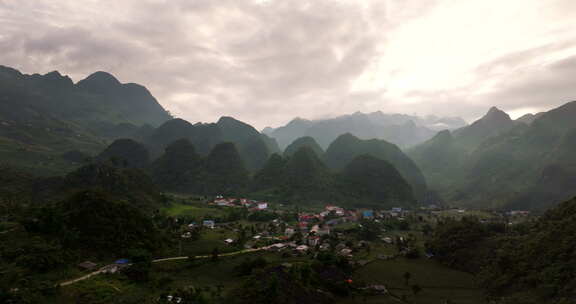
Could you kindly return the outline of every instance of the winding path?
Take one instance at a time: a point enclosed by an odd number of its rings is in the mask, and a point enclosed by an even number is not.
[[[102,267],[98,270],[75,279],[70,280],[57,284],[57,286],[65,286],[73,284],[104,272],[105,270],[112,265],[107,265]],[[264,247],[250,249],[247,249],[234,252],[220,254],[217,256],[222,257],[231,256],[241,254],[254,252],[263,250],[268,248],[268,246]],[[189,258],[186,256],[181,256],[177,257],[173,257],[156,259],[152,260],[152,263],[157,263],[169,261],[185,260]],[[201,255],[199,256],[195,256],[196,259],[209,258],[213,255]]]

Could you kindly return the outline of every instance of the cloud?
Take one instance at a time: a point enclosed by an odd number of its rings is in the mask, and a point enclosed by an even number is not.
[[[332,116],[358,111],[376,111],[447,115],[459,115],[469,119],[479,116],[492,104],[512,111],[524,108],[543,109],[560,104],[576,94],[570,83],[576,69],[572,56],[576,55],[573,1],[510,0],[505,3],[498,1],[340,0],[262,1],[240,0],[152,0],[100,1],[0,0],[0,64],[12,66],[29,73],[57,70],[79,80],[96,70],[110,71],[124,82],[136,82],[148,87],[163,105],[174,114],[191,121],[213,121],[223,115],[230,115],[259,127],[282,124],[297,116],[310,118]]]

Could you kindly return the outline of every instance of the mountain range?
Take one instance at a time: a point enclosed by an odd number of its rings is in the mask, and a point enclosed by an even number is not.
[[[446,200],[456,205],[485,208],[545,209],[559,202],[567,200],[576,194],[576,139],[575,135],[576,121],[576,102],[570,102],[562,106],[544,113],[513,120],[504,112],[494,107],[483,117],[469,126],[452,131],[443,131],[424,143],[409,150],[408,154],[421,168],[431,187],[440,191]]]
[[[144,86],[129,83],[123,84],[109,73],[97,72],[76,83],[57,72],[43,74],[25,75],[14,69],[1,66],[0,72],[0,157],[5,164],[36,175],[64,175],[91,161],[110,162],[115,166],[147,170],[161,187],[183,191],[189,186],[206,192],[210,185],[194,182],[198,174],[209,174],[201,178],[221,182],[214,175],[228,173],[219,165],[225,163],[226,155],[237,159],[229,164],[237,174],[232,179],[241,185],[246,178],[254,179],[256,184],[266,185],[250,190],[279,193],[298,199],[294,189],[325,199],[320,193],[327,189],[345,197],[333,186],[344,180],[351,181],[360,176],[350,164],[367,171],[370,163],[384,171],[400,189],[405,181],[411,191],[398,190],[406,201],[413,197],[420,202],[433,202],[477,208],[532,209],[545,209],[576,194],[576,101],[546,112],[525,115],[515,120],[502,110],[492,106],[483,117],[469,125],[459,118],[420,117],[400,114],[359,113],[323,120],[294,119],[288,125],[275,129],[268,128],[260,132],[250,125],[230,117],[222,117],[215,123],[193,123],[171,116]],[[346,195],[356,196],[361,201],[372,196],[355,193],[349,189]],[[397,182],[388,165],[397,171],[403,182]],[[362,157],[366,155],[385,162],[385,164]],[[302,182],[317,183],[316,187],[304,186]],[[311,165],[312,171],[303,170],[302,164]],[[278,187],[279,182],[294,188]],[[243,191],[252,186],[247,184],[240,187]],[[172,174],[182,179],[170,180]],[[352,179],[343,178],[347,173]]]
[[[133,133],[142,128],[152,128],[172,118],[162,107],[146,88],[140,85],[131,83],[123,84],[110,74],[103,72],[96,72],[75,84],[70,78],[55,71],[43,75],[37,74],[27,75],[8,67],[0,66],[0,151],[3,161],[15,164],[38,174],[59,174],[73,167],[70,161],[62,157],[63,154],[74,150],[93,155],[108,144],[110,139],[124,133]]]
[[[402,114],[389,114],[379,111],[370,113],[364,113],[358,112],[329,119],[315,120],[307,120],[299,118],[295,118],[286,125],[275,129],[267,127],[262,132],[276,139],[279,145],[283,149],[296,139],[305,136],[313,137],[324,150],[327,146],[341,134],[349,133],[362,139],[382,139],[397,145],[402,148],[413,146],[430,138],[438,131],[448,129],[452,130],[466,125],[465,121],[457,117],[439,117],[432,115],[424,117]]]

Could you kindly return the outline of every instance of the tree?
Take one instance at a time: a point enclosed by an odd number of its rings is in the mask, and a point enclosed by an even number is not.
[[[405,283],[406,286],[410,285],[409,284],[409,282],[411,278],[411,273],[409,272],[405,272],[403,276]]]
[[[215,247],[212,252],[211,257],[211,261],[216,262],[219,260],[219,251],[218,247]]]
[[[414,295],[417,295],[420,291],[421,293],[422,288],[419,285],[415,284],[414,283],[411,288]]]

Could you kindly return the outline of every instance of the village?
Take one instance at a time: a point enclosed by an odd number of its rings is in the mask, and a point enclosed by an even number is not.
[[[426,236],[441,218],[459,218],[465,216],[477,216],[483,223],[507,221],[511,225],[529,216],[527,211],[513,211],[506,213],[471,211],[460,209],[442,208],[432,205],[411,210],[395,207],[385,210],[379,210],[364,208],[345,208],[329,204],[323,206],[307,209],[245,198],[235,198],[218,195],[214,199],[203,202],[202,208],[219,212],[208,212],[202,217],[190,221],[190,217],[176,215],[176,220],[181,223],[180,230],[181,243],[193,243],[204,238],[203,246],[206,252],[216,250],[220,252],[255,248],[281,253],[285,256],[309,254],[316,252],[327,251],[353,259],[354,253],[375,243],[388,248],[380,257],[387,258],[396,255],[420,252],[428,256],[421,246],[422,236]],[[179,255],[188,254],[180,248]]]
[[[412,219],[413,212],[398,207],[387,210],[357,209],[347,209],[332,205],[325,205],[322,210],[310,211],[303,211],[299,209],[295,212],[286,209],[278,208],[274,204],[243,198],[225,198],[218,195],[214,200],[208,203],[209,206],[216,206],[220,208],[242,208],[247,212],[247,219],[270,219],[266,222],[255,220],[251,226],[249,221],[241,221],[240,224],[227,222],[220,223],[216,220],[208,218],[204,219],[200,222],[190,222],[185,227],[185,232],[180,236],[184,239],[190,239],[195,231],[208,229],[222,232],[229,236],[231,232],[237,235],[223,239],[222,243],[230,247],[249,249],[250,248],[261,248],[274,252],[282,252],[286,255],[293,254],[305,254],[311,251],[320,251],[335,250],[337,254],[352,258],[354,250],[367,247],[367,241],[351,237],[348,232],[364,228],[361,223],[369,221],[378,224],[393,224],[406,231],[409,226],[408,221]],[[386,229],[378,229],[375,233],[373,241],[377,239],[382,243],[391,245],[405,240],[402,236],[394,238],[394,234],[385,235]]]
[[[410,210],[399,207],[384,209],[360,208],[349,208],[328,204],[306,208],[245,198],[224,197],[219,195],[208,199],[178,197],[161,213],[173,233],[173,245],[170,250],[152,260],[151,276],[172,281],[176,277],[196,288],[204,284],[222,286],[234,286],[235,276],[248,274],[261,263],[288,268],[331,256],[344,260],[351,267],[353,275],[346,280],[346,284],[363,294],[386,296],[400,301],[410,293],[413,298],[424,288],[433,285],[433,273],[442,273],[446,270],[434,262],[434,255],[426,250],[425,243],[436,225],[449,218],[475,217],[484,223],[505,223],[513,225],[531,217],[526,211],[513,211],[502,213],[454,208],[443,208],[431,205]],[[116,277],[112,276],[131,267],[132,261],[121,258],[111,264],[102,266],[87,261],[77,266],[87,273],[79,278],[65,282],[61,286],[74,284],[102,273],[105,281]],[[177,303],[191,297],[169,287],[157,303]],[[202,274],[202,279],[195,277],[193,273]]]

